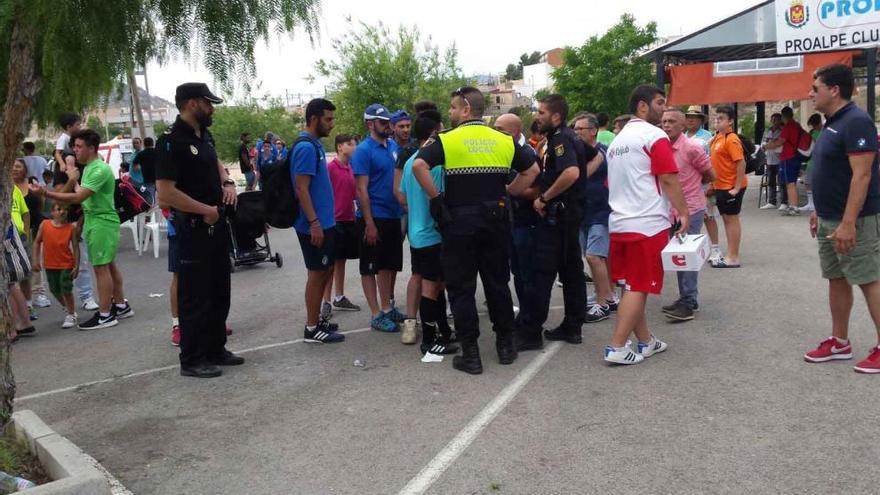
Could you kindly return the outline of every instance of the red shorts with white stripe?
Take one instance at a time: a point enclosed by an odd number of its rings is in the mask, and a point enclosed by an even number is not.
[[[652,294],[660,294],[663,286],[664,271],[662,264],[661,253],[669,241],[669,230],[667,229],[651,237],[636,233],[611,233],[610,238],[611,242],[609,256],[612,280],[621,285],[627,290]]]

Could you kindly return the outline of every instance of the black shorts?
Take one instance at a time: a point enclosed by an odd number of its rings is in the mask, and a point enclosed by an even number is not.
[[[176,235],[168,237],[168,271],[172,273],[178,273],[178,268],[179,252],[177,236]]]
[[[368,245],[365,240],[365,221],[360,217],[357,222],[360,245],[360,275],[375,275],[381,270],[401,272],[403,261],[403,242],[401,228],[401,221],[397,219],[374,219],[378,232],[378,242],[373,246]]]
[[[716,204],[719,213],[723,215],[740,215],[745,189],[741,189],[736,196],[731,196],[728,190],[719,190],[715,192]]]
[[[354,221],[337,222],[335,228],[336,235],[335,246],[335,259],[340,260],[359,259],[360,243],[358,229]]]
[[[320,248],[311,245],[311,235],[297,232],[298,239],[302,250],[304,262],[308,271],[327,271],[335,264],[335,242],[336,238],[334,229],[324,229],[324,241]]]
[[[423,248],[410,248],[411,256],[412,273],[420,275],[423,279],[434,282],[443,282],[443,274],[441,262],[441,243]]]

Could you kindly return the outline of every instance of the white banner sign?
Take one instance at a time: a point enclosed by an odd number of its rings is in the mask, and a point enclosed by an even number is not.
[[[880,0],[775,0],[775,7],[777,42],[777,53],[782,55],[872,47],[880,45]]]

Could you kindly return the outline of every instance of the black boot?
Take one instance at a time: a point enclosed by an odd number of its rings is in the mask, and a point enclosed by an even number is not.
[[[563,324],[552,330],[545,330],[543,333],[545,339],[552,341],[564,341],[573,344],[582,344],[582,335],[580,327],[576,330],[573,329]]]
[[[500,364],[505,365],[512,364],[516,359],[518,355],[512,332],[511,333],[503,334],[496,335],[496,348],[498,355]]]
[[[520,352],[536,350],[540,350],[543,349],[543,340],[540,332],[533,332],[525,331],[522,327],[514,333],[515,350]]]
[[[462,355],[454,357],[452,362],[453,368],[473,375],[482,374],[483,370],[477,342],[473,341],[474,342],[462,342]]]

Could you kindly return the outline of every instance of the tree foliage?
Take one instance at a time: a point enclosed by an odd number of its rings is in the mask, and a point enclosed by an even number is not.
[[[552,71],[557,92],[565,96],[572,110],[605,111],[612,115],[626,113],[629,95],[636,85],[653,82],[652,61],[639,56],[644,49],[656,41],[656,25],[653,21],[642,27],[637,26],[633,15],[623,14],[618,23],[601,36],[591,36],[581,47],[567,47],[564,51],[564,64]]]
[[[0,120],[0,231],[5,232],[10,220],[11,164],[34,118],[43,123],[55,120],[61,111],[79,111],[95,105],[100,97],[108,94],[123,82],[127,73],[151,60],[166,61],[173,55],[201,61],[225,88],[230,89],[233,80],[254,74],[254,49],[258,41],[298,28],[311,36],[316,32],[318,0],[119,0],[112,2],[96,0],[4,0],[0,2]],[[0,264],[0,423],[5,424],[11,413],[15,387],[10,366],[8,337],[11,326],[10,312],[6,297],[6,268]]]
[[[510,64],[506,67],[505,76],[506,80],[517,80],[523,78],[523,67],[526,65],[531,65],[536,64],[540,61],[541,53],[537,51],[535,51],[530,54],[524,52],[520,57],[518,64]]]
[[[337,107],[337,131],[343,133],[365,133],[362,118],[365,108],[372,103],[382,103],[391,111],[402,109],[412,112],[413,104],[422,100],[434,101],[442,109],[448,100],[450,91],[469,83],[463,76],[457,62],[457,51],[454,45],[442,51],[431,43],[430,37],[424,41],[416,28],[400,27],[395,33],[383,26],[374,27],[362,23],[347,30],[349,34],[332,42],[337,57],[333,60],[321,60],[317,65],[318,73],[333,80],[328,96]]]
[[[303,124],[299,116],[289,113],[280,100],[271,100],[266,108],[257,105],[255,101],[248,101],[241,104],[218,106],[215,110],[213,117],[214,122],[211,128],[219,158],[225,162],[237,161],[238,150],[240,135],[245,132],[250,133],[252,145],[268,131],[278,136],[288,145],[293,143]]]

